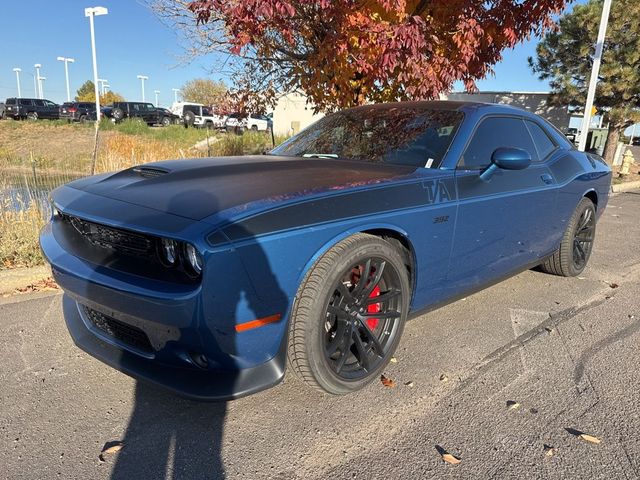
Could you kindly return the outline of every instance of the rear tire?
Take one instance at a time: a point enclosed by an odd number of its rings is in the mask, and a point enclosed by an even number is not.
[[[193,126],[195,121],[195,115],[192,111],[188,111],[184,113],[183,118],[184,123],[186,127]]]
[[[27,120],[35,121],[38,120],[38,116],[37,112],[28,112],[26,116]]]
[[[544,272],[560,276],[571,277],[579,275],[586,267],[592,251],[596,228],[596,211],[593,203],[589,198],[583,197],[569,221],[559,249],[540,266]]]
[[[124,111],[120,108],[114,108],[111,113],[112,119],[113,117],[114,122],[120,122],[124,117]]]
[[[288,357],[293,370],[306,384],[318,390],[337,395],[349,393],[358,390],[379,377],[395,352],[404,328],[410,299],[410,285],[402,255],[392,245],[381,238],[366,234],[357,234],[338,243],[324,254],[309,271],[298,290],[293,306],[289,337]],[[376,304],[370,300],[379,296],[385,300]]]

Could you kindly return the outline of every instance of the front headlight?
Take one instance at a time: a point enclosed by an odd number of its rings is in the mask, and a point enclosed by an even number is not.
[[[185,246],[185,254],[187,262],[193,271],[196,275],[200,275],[202,271],[203,263],[202,257],[200,253],[196,249],[193,245],[187,243]]]
[[[160,252],[160,258],[163,263],[168,266],[172,266],[176,263],[177,257],[177,245],[176,241],[169,239],[164,238],[161,239]]]

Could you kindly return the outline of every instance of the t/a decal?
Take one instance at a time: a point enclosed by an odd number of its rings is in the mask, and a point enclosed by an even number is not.
[[[427,194],[427,203],[429,204],[446,202],[453,200],[449,190],[449,186],[445,180],[431,180],[429,181],[423,181],[422,185],[425,190]]]

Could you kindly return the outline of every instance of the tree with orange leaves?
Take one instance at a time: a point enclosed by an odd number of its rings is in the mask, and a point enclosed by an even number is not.
[[[246,88],[269,93],[267,100],[277,93],[297,90],[304,92],[319,110],[333,110],[372,102],[436,98],[439,93],[450,90],[455,82],[462,81],[468,90],[475,89],[475,82],[492,72],[492,66],[502,58],[502,52],[532,35],[539,35],[553,24],[552,16],[562,10],[570,0],[222,0],[155,0],[156,9],[165,17],[174,21],[174,25],[186,27],[194,44],[194,53],[229,52],[243,61],[234,63],[246,69],[243,75],[235,74],[236,79],[242,77]]]

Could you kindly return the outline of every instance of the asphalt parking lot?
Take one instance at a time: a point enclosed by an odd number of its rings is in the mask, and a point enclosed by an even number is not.
[[[313,392],[290,375],[276,388],[226,404],[198,404],[135,381],[77,350],[66,331],[61,314],[61,295],[11,297],[0,304],[0,478],[130,479],[149,478],[341,479],[438,478],[638,478],[640,474],[640,242],[640,193],[628,193],[613,197],[598,227],[596,245],[589,267],[580,278],[566,279],[531,271],[409,322],[394,363],[384,373],[397,384],[391,389],[378,382],[348,397],[329,397]],[[123,442],[121,451],[98,458],[106,443]],[[444,462],[438,450],[446,450],[461,460],[457,466]],[[591,443],[576,436],[576,430],[597,437],[601,443]]]

